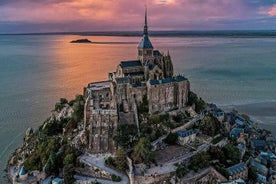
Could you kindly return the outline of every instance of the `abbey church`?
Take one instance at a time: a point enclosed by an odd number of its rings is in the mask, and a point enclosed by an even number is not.
[[[92,153],[103,153],[115,151],[115,145],[113,139],[117,126],[121,124],[135,124],[139,127],[137,107],[146,99],[148,107],[148,113],[164,113],[170,111],[183,109],[188,99],[188,94],[190,89],[188,79],[181,75],[174,75],[173,64],[169,52],[165,55],[154,49],[148,34],[147,11],[145,13],[145,20],[143,36],[138,46],[138,55],[136,59],[127,61],[121,61],[114,72],[108,74],[108,80],[99,82],[91,83],[85,89],[84,94],[86,98],[86,115],[85,120],[89,125],[89,148]]]

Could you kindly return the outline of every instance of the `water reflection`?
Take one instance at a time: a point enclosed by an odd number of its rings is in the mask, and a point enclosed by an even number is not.
[[[116,71],[116,67],[121,60],[136,59],[136,41],[138,44],[139,38],[132,37],[131,38],[125,37],[116,37],[98,36],[100,37],[84,36],[93,42],[100,43],[106,43],[104,44],[76,44],[68,43],[72,40],[83,38],[85,37],[80,36],[64,36],[59,38],[59,42],[56,42],[53,51],[54,72],[53,77],[56,79],[52,80],[53,83],[53,87],[59,88],[65,92],[64,96],[70,96],[75,93],[81,93],[84,86],[85,86],[90,82],[97,81],[106,80],[108,72]]]

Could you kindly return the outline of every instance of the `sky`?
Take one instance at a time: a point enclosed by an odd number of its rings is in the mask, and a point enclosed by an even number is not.
[[[71,32],[94,31],[138,31],[143,29],[145,3],[147,5],[148,13],[149,30],[254,30],[258,29],[265,30],[276,30],[276,0],[0,0],[0,33],[30,33],[53,32]]]

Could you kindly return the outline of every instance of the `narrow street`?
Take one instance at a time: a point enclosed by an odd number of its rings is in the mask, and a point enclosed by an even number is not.
[[[80,156],[80,162],[82,162],[90,166],[95,166],[111,174],[113,174],[121,177],[121,179],[120,183],[122,184],[129,184],[129,180],[128,176],[122,173],[110,168],[105,166],[104,161],[105,163],[105,159],[109,156],[104,156],[94,155],[87,154]],[[74,176],[77,178],[85,178],[90,179],[87,177]],[[90,178],[91,180],[92,182],[94,178]],[[120,182],[113,182],[115,183],[119,183]],[[111,181],[108,182],[111,183]]]

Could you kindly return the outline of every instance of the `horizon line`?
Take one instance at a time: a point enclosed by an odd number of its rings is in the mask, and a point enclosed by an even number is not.
[[[242,36],[276,36],[276,29],[269,29],[271,30],[263,29],[251,29],[247,30],[237,29],[227,29],[223,30],[155,30],[149,31],[150,35],[154,37],[157,36],[210,36]],[[129,31],[123,31],[118,30],[114,31],[67,31],[61,32],[63,31],[47,32],[34,32],[12,33],[0,33],[0,35],[69,35],[90,36],[141,36],[143,33],[143,31],[133,31],[135,30]],[[266,33],[268,34],[263,34]]]

